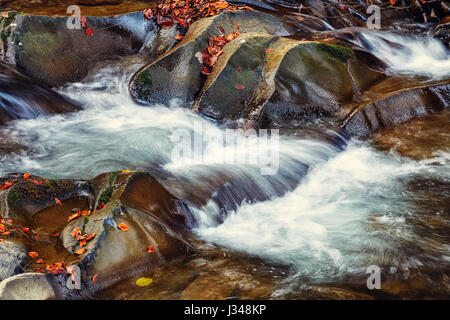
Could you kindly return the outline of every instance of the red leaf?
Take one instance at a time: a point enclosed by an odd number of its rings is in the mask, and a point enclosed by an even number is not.
[[[54,233],[56,234],[52,234],[52,237],[59,237],[60,233]]]
[[[44,264],[45,263],[44,259],[39,259],[34,263],[39,264]]]
[[[208,68],[204,67],[201,67],[201,73],[205,75],[209,75],[211,72]]]
[[[55,197],[54,200],[55,198],[56,205],[61,206],[62,204],[62,203],[59,199]]]
[[[242,90],[246,88],[244,85],[240,84],[235,84],[234,87],[238,90]]]
[[[32,258],[35,258],[39,256],[40,255],[36,252],[29,252],[29,256]]]
[[[87,26],[87,21],[85,17],[83,16],[81,16],[80,19],[81,24],[85,29]]]
[[[85,30],[85,34],[88,36],[93,36],[94,34],[94,32],[92,28],[86,28]]]
[[[119,225],[118,223],[118,228],[123,231],[128,231],[130,230],[128,226],[124,223],[120,223]]]
[[[11,187],[14,183],[15,182],[5,182],[3,186],[2,185],[1,190],[5,190]]]
[[[394,4],[395,6],[396,0],[390,0],[390,2],[393,6]]]
[[[181,34],[179,34],[174,37],[175,40],[179,40],[183,39],[184,36]]]
[[[25,179],[29,179],[27,178],[32,177],[30,176],[32,175],[27,173],[23,175],[24,180]]]
[[[96,273],[92,278],[92,282],[95,283],[97,282],[98,276]]]
[[[154,251],[154,247],[153,246],[149,246],[149,248],[147,250],[148,253],[153,253]]]
[[[23,232],[28,233],[30,232],[30,229],[26,227],[23,227],[22,230]]]
[[[273,52],[273,49],[268,49],[266,48],[264,49],[266,53],[269,53]]]
[[[237,68],[237,72],[242,72],[242,69],[239,65]]]

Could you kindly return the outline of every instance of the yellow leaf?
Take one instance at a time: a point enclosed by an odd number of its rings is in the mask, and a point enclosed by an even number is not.
[[[131,172],[131,170],[122,170],[122,173],[127,173]]]
[[[138,279],[136,282],[137,285],[141,287],[147,286],[151,284],[153,280],[152,278],[147,278],[143,277],[143,278]]]

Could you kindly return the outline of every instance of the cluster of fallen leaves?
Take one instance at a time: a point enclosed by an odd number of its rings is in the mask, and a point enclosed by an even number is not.
[[[212,69],[217,62],[218,57],[224,53],[223,49],[225,45],[239,36],[240,34],[237,30],[235,32],[225,35],[219,35],[209,39],[209,43],[208,47],[203,50],[201,59],[203,64],[201,68],[202,74],[206,75],[210,74]],[[224,32],[223,28],[219,26],[219,29],[223,34]],[[238,30],[241,27],[237,26]]]
[[[95,233],[92,233],[88,235],[87,233],[81,233],[81,232],[77,226],[76,225],[72,231],[71,231],[70,235],[74,238],[79,242],[80,249],[79,249],[73,252],[75,253],[73,254],[80,255],[87,251],[84,247],[85,245],[86,247],[87,242],[91,241],[96,235]]]
[[[156,23],[163,28],[169,28],[176,24],[183,28],[188,27],[192,22],[208,16],[213,16],[225,11],[234,12],[237,10],[254,10],[247,6],[240,6],[230,5],[226,0],[165,0],[161,2],[154,8],[147,9],[143,11],[145,18],[149,20],[151,19],[155,19]]]

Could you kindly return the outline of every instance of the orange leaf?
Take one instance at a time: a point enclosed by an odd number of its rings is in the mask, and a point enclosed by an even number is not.
[[[36,252],[29,252],[29,256],[32,258],[35,258],[39,256],[40,255]]]
[[[86,240],[82,240],[79,242],[80,246],[80,247],[84,247],[86,244],[87,243]]]
[[[118,228],[123,231],[128,231],[130,230],[128,226],[124,223],[120,223],[119,225],[118,223]]]
[[[23,227],[22,230],[23,232],[28,233],[30,232],[30,229],[26,227]]]
[[[244,85],[240,84],[235,84],[234,87],[238,90],[242,90],[246,88]]]
[[[34,263],[39,264],[44,264],[45,263],[44,259],[39,259]]]
[[[74,254],[79,255],[80,255],[86,252],[86,249],[84,248],[83,248],[76,250],[74,253]]]
[[[55,198],[56,205],[61,206],[62,204],[62,203],[59,199],[55,197],[54,200]]]
[[[95,236],[97,234],[93,233],[90,233],[92,234],[88,234],[90,235],[84,240],[88,241],[92,240]]]
[[[11,231],[9,231],[1,233],[2,236],[9,236],[11,233]]]
[[[98,276],[96,273],[92,278],[92,282],[95,283],[97,282]]]
[[[396,0],[390,0],[390,2],[393,6],[394,4],[395,6]]]
[[[29,179],[27,178],[32,177],[30,176],[32,175],[27,173],[23,175],[24,180],[25,179]]]
[[[153,246],[149,246],[147,250],[148,253],[153,253],[154,251],[154,247]]]
[[[68,222],[69,222],[81,216],[81,214],[82,213],[78,212],[77,213],[70,216],[69,215]]]
[[[52,234],[52,237],[59,237],[60,233],[54,233],[56,234]]]
[[[266,48],[264,49],[266,53],[269,53],[273,52],[273,49],[268,49]]]
[[[79,233],[80,235],[80,231],[78,227],[76,225],[73,230],[72,230],[70,234],[71,234],[72,237],[76,237]]]
[[[37,240],[40,240],[40,236],[41,235],[37,234],[33,237]]]
[[[184,36],[181,34],[179,34],[174,37],[175,40],[179,40],[183,39]]]

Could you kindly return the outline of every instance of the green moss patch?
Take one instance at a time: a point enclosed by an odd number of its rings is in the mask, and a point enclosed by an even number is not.
[[[353,53],[352,49],[337,45],[326,44],[320,43],[315,43],[314,45],[317,50],[322,51],[339,60],[345,63],[349,58],[353,57]]]

